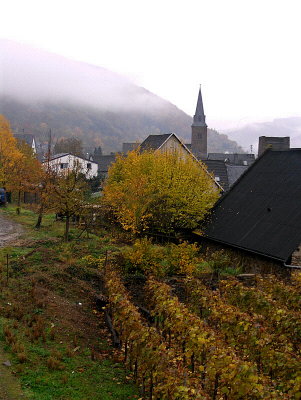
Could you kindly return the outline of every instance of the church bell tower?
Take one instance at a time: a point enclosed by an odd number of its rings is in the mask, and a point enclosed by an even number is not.
[[[191,145],[191,150],[194,155],[199,159],[207,159],[207,126],[205,120],[204,110],[203,105],[201,89],[201,86],[200,86],[195,114],[193,118],[193,123],[191,127],[192,128]]]

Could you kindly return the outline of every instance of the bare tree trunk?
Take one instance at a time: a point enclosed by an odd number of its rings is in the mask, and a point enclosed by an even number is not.
[[[19,189],[18,194],[17,208],[16,211],[17,215],[20,215],[20,211],[21,197],[21,192]]]
[[[41,203],[39,209],[38,218],[37,222],[35,226],[35,228],[39,229],[41,226],[43,215],[44,207],[43,203]]]

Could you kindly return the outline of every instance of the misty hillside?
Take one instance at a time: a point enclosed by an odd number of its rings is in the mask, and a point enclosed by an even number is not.
[[[274,119],[273,121],[248,124],[238,129],[234,130],[230,130],[226,132],[229,137],[234,140],[239,140],[239,143],[245,148],[249,148],[252,143],[255,152],[257,152],[258,146],[258,140],[259,136],[274,136],[278,137],[283,136],[290,136],[291,147],[301,148],[301,117],[290,117],[288,118],[282,118]]]
[[[76,136],[82,139],[86,148],[91,148],[101,145],[105,152],[120,150],[123,142],[140,141],[150,134],[175,132],[187,142],[190,142],[190,126],[192,122],[192,118],[169,102],[134,84],[124,77],[118,74],[99,67],[72,60],[10,41],[0,39],[0,112],[9,120],[14,131],[19,132],[24,129],[25,133],[33,133],[42,143],[46,138],[50,128],[55,139],[62,137]],[[214,152],[221,151],[239,151],[237,144],[229,140],[226,135],[220,135],[215,131],[209,131],[208,150]]]

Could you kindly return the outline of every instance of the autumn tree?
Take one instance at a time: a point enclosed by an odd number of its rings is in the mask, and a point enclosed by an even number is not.
[[[48,206],[57,213],[63,215],[65,218],[65,229],[64,236],[65,242],[69,240],[70,219],[74,216],[80,214],[82,205],[83,206],[85,197],[85,193],[87,186],[84,176],[81,172],[81,167],[78,163],[72,170],[67,169],[62,171],[56,175],[54,175],[47,187],[48,199]]]
[[[17,148],[21,155],[15,162],[12,168],[12,174],[11,179],[10,186],[13,191],[17,193],[17,214],[20,214],[21,198],[22,192],[28,192],[32,193],[37,192],[43,175],[42,165],[36,157],[31,147],[24,141],[18,139],[17,144]]]
[[[109,170],[108,178],[104,188],[104,201],[112,210],[117,219],[125,229],[137,233],[148,231],[154,231],[164,233],[172,233],[177,228],[195,228],[198,224],[202,220],[218,198],[219,191],[212,177],[206,170],[205,166],[192,157],[184,157],[177,153],[144,152],[132,151],[126,156],[119,155],[116,161]]]
[[[51,209],[51,189],[56,179],[56,172],[51,169],[48,161],[43,166],[41,177],[39,184],[37,187],[37,192],[39,200],[37,212],[38,218],[36,223],[35,228],[39,229],[41,226],[44,213],[49,209]]]
[[[0,114],[0,187],[4,187],[9,190],[12,188],[12,178],[14,175],[14,169],[15,165],[19,162],[22,157],[21,153],[17,147],[17,142],[12,133],[10,127],[9,123],[4,116]]]
[[[55,145],[53,150],[54,154],[65,153],[70,153],[76,156],[83,157],[84,157],[83,145],[81,140],[75,137],[71,137],[69,138],[61,138]]]

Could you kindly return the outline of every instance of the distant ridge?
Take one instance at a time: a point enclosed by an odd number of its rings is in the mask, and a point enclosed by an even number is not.
[[[254,123],[251,123],[234,130],[228,130],[224,132],[233,140],[239,140],[240,144],[245,148],[250,148],[250,145],[252,145],[255,152],[257,152],[258,146],[258,138],[261,136],[270,136],[281,137],[290,136],[291,142],[291,147],[296,148],[301,148],[301,117],[289,117],[285,118],[278,118],[271,121]]]
[[[172,104],[156,95],[134,84],[126,78],[103,68],[67,59],[63,57],[7,40],[0,40],[0,113],[10,120],[13,130],[17,132],[33,133],[41,142],[45,141],[50,128],[55,138],[76,136],[82,139],[86,148],[91,148],[102,145],[104,152],[117,151],[121,150],[122,142],[141,141],[149,134],[155,134],[175,132],[186,142],[190,142],[190,129],[192,118]],[[220,152],[225,151],[236,152],[241,150],[235,142],[229,140],[226,135],[220,135],[215,131],[209,130],[208,147],[209,152]]]

